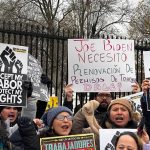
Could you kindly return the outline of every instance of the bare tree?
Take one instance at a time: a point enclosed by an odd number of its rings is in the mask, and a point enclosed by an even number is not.
[[[148,1],[143,1],[139,3],[139,5],[135,9],[132,16],[131,15],[131,20],[129,26],[130,24],[129,28],[129,31],[128,31],[131,38],[142,39],[149,39],[150,35],[150,0],[146,0]]]
[[[62,0],[6,0],[0,3],[1,9],[0,11],[1,15],[1,19],[12,21],[26,22],[30,23],[29,22],[33,24],[45,26],[47,28],[51,29],[55,27],[58,27],[58,23],[59,25],[60,23],[71,10],[67,8],[65,0],[61,1]]]
[[[79,26],[80,36],[84,36],[86,32],[86,36],[88,37],[92,37],[90,38],[96,37],[101,33],[110,33],[114,27],[115,24],[121,24],[129,22],[129,18],[128,16],[130,13],[130,9],[129,5],[128,0],[97,0],[93,1],[89,0],[72,0],[68,2],[73,10],[72,13],[72,19],[76,20],[77,25]]]

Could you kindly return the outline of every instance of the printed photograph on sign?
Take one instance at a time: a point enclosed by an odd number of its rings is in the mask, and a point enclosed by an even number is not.
[[[132,83],[134,83],[136,78],[135,73],[135,65],[134,42],[133,40],[113,39],[69,39],[68,42],[68,82],[73,85],[75,93],[76,92],[130,92],[132,91]]]
[[[100,139],[99,137],[100,141],[100,150],[114,150],[115,148],[115,141],[117,137],[118,135],[119,137],[120,133],[127,131],[134,132],[134,133],[138,131],[135,129],[100,129],[99,131]]]
[[[28,58],[29,56],[28,69],[28,78],[29,78],[28,80],[32,82],[33,88],[32,96],[36,97],[36,98],[40,99],[40,85],[41,81],[42,69],[40,64],[38,60],[31,55],[29,53]]]
[[[26,91],[23,87],[23,81],[27,80],[27,71],[28,53],[28,47],[21,46],[8,44],[0,43],[0,105],[9,106],[21,106],[25,107],[26,105]]]
[[[75,135],[65,136],[61,136],[45,138],[41,138],[40,140],[41,150],[96,150],[95,147],[94,134],[90,133],[92,134],[83,134]]]

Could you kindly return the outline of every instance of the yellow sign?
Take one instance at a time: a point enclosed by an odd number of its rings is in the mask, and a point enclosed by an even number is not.
[[[47,102],[46,112],[49,108],[58,107],[58,97],[57,96],[53,97],[51,96],[49,99],[48,104]]]

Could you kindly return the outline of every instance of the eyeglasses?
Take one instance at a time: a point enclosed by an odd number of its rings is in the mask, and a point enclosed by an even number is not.
[[[62,115],[59,115],[55,118],[61,121],[64,121],[65,118],[70,121],[74,120],[72,119],[74,118],[70,115],[66,116]]]

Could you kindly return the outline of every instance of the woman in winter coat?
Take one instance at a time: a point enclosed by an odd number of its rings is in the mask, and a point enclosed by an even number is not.
[[[76,114],[74,117],[73,122],[72,133],[74,134],[87,133],[91,133],[89,132],[95,133],[95,140],[97,147],[98,150],[99,148],[99,129],[102,128],[110,129],[115,128],[123,128],[136,129],[137,127],[137,123],[140,119],[140,115],[133,111],[132,103],[129,100],[120,98],[112,101],[111,102],[108,107],[106,116],[105,117],[101,122],[101,124],[99,124],[94,116],[94,112],[97,108],[99,106],[99,102],[98,102],[95,100],[90,101],[85,104]],[[83,129],[83,120],[85,120],[85,117],[89,125],[89,128],[87,129]]]
[[[14,146],[13,150],[40,150],[40,138],[46,137],[61,136],[69,135],[71,131],[72,125],[72,121],[73,117],[72,112],[69,108],[62,106],[58,106],[58,107],[50,109],[49,111],[44,114],[42,118],[43,120],[43,122],[46,126],[47,127],[43,129],[38,132],[38,135],[37,132],[37,126],[30,118],[26,117],[22,117],[18,119],[18,130],[17,130],[11,135],[10,140],[13,144]]]

